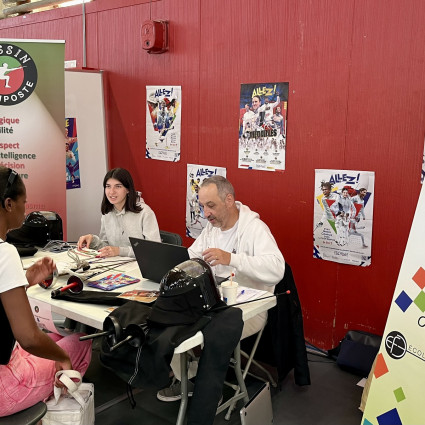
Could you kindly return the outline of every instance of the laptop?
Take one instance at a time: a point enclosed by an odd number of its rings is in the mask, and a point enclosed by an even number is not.
[[[271,397],[270,388],[270,384],[267,382],[259,389],[249,401],[240,411],[241,425],[269,425],[273,424],[273,415]]]
[[[143,277],[159,284],[162,278],[166,273],[177,265],[189,259],[188,249],[182,246],[141,239],[130,237],[129,239],[135,255],[138,264]]]

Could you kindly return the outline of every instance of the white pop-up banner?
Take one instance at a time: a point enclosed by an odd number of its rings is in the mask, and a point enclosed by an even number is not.
[[[425,257],[425,187],[422,188],[410,233],[387,321],[380,350],[378,354],[362,422],[362,425],[409,425],[425,423],[424,405],[425,399],[423,388],[425,377]]]

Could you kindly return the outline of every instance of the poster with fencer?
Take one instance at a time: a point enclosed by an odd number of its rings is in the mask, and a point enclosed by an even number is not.
[[[182,99],[181,86],[146,86],[146,99],[147,103],[146,110],[146,158],[175,162],[180,160],[181,120],[181,106]]]
[[[65,121],[66,135],[65,144],[66,166],[66,189],[73,189],[81,187],[80,175],[79,160],[79,153],[78,144],[77,129],[76,118],[66,118]]]
[[[288,99],[289,82],[269,83],[241,84],[239,112],[239,168],[268,171],[283,171],[285,167]]]
[[[199,202],[198,192],[200,186],[205,179],[217,175],[226,177],[226,168],[202,165],[188,164],[187,167],[187,179],[186,212],[186,236],[196,239],[201,233],[204,228],[207,224],[207,220],[204,218],[202,206]]]
[[[421,184],[423,184],[425,176],[425,139],[424,141],[424,149],[422,161],[421,178]]]
[[[371,252],[374,196],[374,183],[375,177],[374,172],[349,170],[333,170],[317,169],[315,173],[314,229],[313,234],[313,257],[319,259],[357,266],[369,266],[371,262]]]

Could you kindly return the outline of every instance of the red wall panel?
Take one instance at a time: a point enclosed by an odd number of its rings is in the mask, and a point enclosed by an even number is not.
[[[323,349],[335,345],[348,329],[356,328],[382,333],[420,189],[419,177],[424,143],[425,63],[425,3],[421,0],[400,3],[394,0],[289,0],[285,1],[259,0],[157,0],[104,0],[86,4],[87,66],[105,70],[109,155],[111,167],[124,166],[130,170],[147,203],[155,210],[162,229],[184,234],[186,163],[224,166],[236,189],[237,197],[259,213],[271,229],[285,257],[293,268],[303,308],[306,338]],[[372,264],[368,269],[312,259],[312,247],[314,171],[318,168],[371,170],[376,172]],[[287,164],[283,174],[238,169],[238,128],[240,83],[289,81]],[[145,86],[158,84],[182,85],[182,150],[180,163],[145,160]],[[66,59],[76,59],[81,67],[83,58],[82,19],[80,6],[0,21],[0,37],[66,39]],[[140,46],[140,26],[149,16],[170,21],[170,51],[161,55],[148,55]],[[187,247],[192,241],[185,237],[184,242]]]

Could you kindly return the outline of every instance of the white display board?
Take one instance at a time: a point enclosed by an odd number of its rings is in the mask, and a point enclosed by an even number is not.
[[[373,374],[361,425],[401,425],[425,424],[423,384],[425,380],[425,341],[424,337],[425,313],[425,186],[422,186],[420,195],[390,308],[379,352],[376,358]]]
[[[77,71],[65,70],[65,110],[66,118],[76,118],[78,142],[78,150],[81,187],[67,190],[66,196],[67,212],[67,241],[77,241],[79,236],[90,233],[98,234],[100,229],[100,222],[101,214],[100,209],[103,193],[103,179],[108,169],[105,116],[103,89],[103,71]]]

